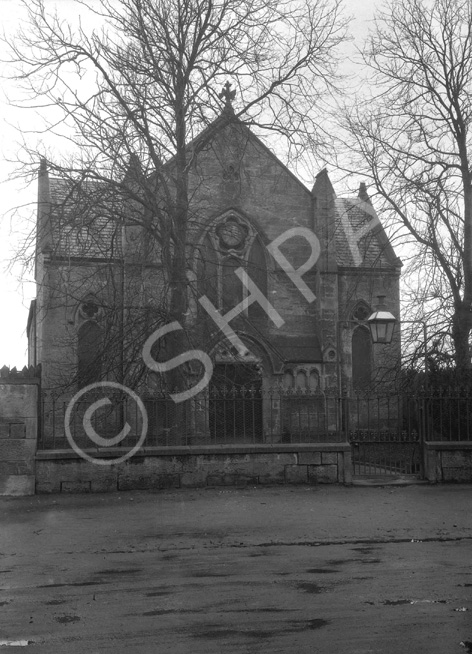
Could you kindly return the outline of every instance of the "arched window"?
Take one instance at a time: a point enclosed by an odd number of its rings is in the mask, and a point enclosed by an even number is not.
[[[364,327],[357,327],[354,331],[352,338],[352,374],[353,388],[358,389],[366,388],[372,382],[372,347],[370,334],[368,329]]]
[[[241,302],[243,298],[243,286],[241,280],[235,273],[237,269],[244,266],[243,262],[235,257],[228,257],[223,261],[222,270],[222,307],[225,314]]]
[[[318,371],[314,370],[310,370],[309,381],[309,386],[310,390],[316,390],[320,388],[320,379]]]
[[[199,296],[206,296],[219,312],[226,313],[238,305],[249,292],[235,272],[239,268],[244,269],[263,295],[267,298],[268,284],[265,251],[259,236],[247,221],[233,212],[229,212],[218,223],[211,226],[197,249],[196,258],[196,271]],[[247,314],[250,320],[267,317],[265,312],[258,302],[254,302],[248,307]]]
[[[291,370],[287,370],[284,374],[283,381],[283,388],[286,390],[291,390],[294,386],[294,379],[293,374]]]
[[[218,263],[218,254],[215,246],[207,234],[197,253],[197,270],[198,290],[199,296],[206,295],[214,306],[218,307],[219,303]]]
[[[305,390],[307,386],[307,379],[305,371],[301,370],[297,372],[296,379],[296,388],[301,390]]]
[[[248,262],[248,274],[250,278],[256,285],[266,299],[268,295],[267,270],[264,249],[259,239],[257,237],[253,242],[249,253]],[[265,318],[267,315],[262,307],[258,302],[254,302],[249,306],[248,313],[250,319]]]
[[[78,332],[78,347],[77,351],[78,361],[78,381],[79,389],[100,380],[101,374],[101,329],[95,321],[86,321],[81,326]]]

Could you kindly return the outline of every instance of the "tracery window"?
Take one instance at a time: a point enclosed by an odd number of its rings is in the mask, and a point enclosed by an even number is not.
[[[78,333],[78,345],[77,349],[78,367],[78,381],[79,389],[100,380],[101,372],[101,344],[102,334],[99,326],[94,320],[88,320],[80,326]]]
[[[197,268],[198,290],[200,296],[206,295],[215,307],[223,313],[230,311],[248,295],[248,291],[235,272],[238,268],[243,268],[262,293],[267,297],[267,269],[264,249],[259,236],[250,224],[234,212],[230,212],[215,225],[209,229],[197,250]],[[264,318],[266,315],[259,303],[255,302],[249,306],[247,314],[250,319]]]
[[[361,300],[355,307],[352,314],[352,318],[357,321],[362,322],[366,321],[372,312],[369,307],[365,302]]]

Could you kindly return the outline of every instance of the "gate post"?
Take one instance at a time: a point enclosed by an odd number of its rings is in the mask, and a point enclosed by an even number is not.
[[[19,372],[15,368],[10,371],[6,366],[0,370],[0,495],[15,495],[19,496],[35,494],[35,457],[37,448],[38,428],[38,406],[39,384],[38,372],[36,368],[25,368]]]
[[[345,442],[349,442],[349,410],[348,397],[343,395],[340,397],[341,417],[341,428],[344,433],[344,438]]]

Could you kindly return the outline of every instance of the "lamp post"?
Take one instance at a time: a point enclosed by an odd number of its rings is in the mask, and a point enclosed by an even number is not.
[[[393,314],[386,310],[384,303],[384,295],[378,295],[379,305],[376,311],[367,319],[373,343],[390,344],[393,338],[394,328],[397,321]],[[425,386],[428,387],[428,371],[427,338],[427,330],[426,323],[422,320],[404,320],[400,324],[421,324],[423,329],[424,355],[425,377]]]
[[[374,343],[390,344],[393,338],[394,328],[397,321],[395,317],[384,307],[384,295],[378,295],[379,305],[376,311],[375,310],[367,320],[373,344]]]

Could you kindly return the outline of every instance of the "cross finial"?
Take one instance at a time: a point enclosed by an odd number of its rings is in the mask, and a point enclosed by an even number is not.
[[[218,97],[225,100],[225,109],[229,109],[232,110],[232,100],[234,100],[237,91],[231,89],[232,84],[227,80]]]

